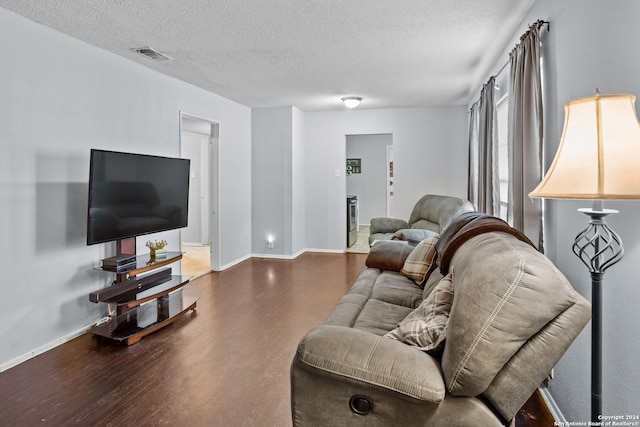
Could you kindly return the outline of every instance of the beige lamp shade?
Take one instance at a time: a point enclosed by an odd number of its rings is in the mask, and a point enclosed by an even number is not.
[[[618,95],[601,95],[573,100],[565,104],[565,120],[563,133],[557,153],[547,173],[541,182],[528,196],[535,198],[586,199],[640,199],[640,125],[637,120],[635,108],[635,96],[624,94]]]

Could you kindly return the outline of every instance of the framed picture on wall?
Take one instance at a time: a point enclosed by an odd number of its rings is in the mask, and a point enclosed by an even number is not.
[[[347,159],[347,173],[348,175],[353,174],[360,174],[361,172],[361,159],[359,158],[353,158],[351,159]]]

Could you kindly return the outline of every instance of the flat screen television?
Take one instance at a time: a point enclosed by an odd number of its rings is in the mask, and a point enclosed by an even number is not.
[[[146,234],[187,227],[190,160],[186,159],[92,149],[90,157],[90,168],[87,223],[87,245],[111,241],[116,241]]]

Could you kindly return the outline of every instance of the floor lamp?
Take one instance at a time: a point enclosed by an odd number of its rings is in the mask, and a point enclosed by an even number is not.
[[[619,261],[625,252],[620,237],[606,225],[604,218],[619,211],[603,208],[603,200],[640,199],[640,175],[637,170],[640,163],[640,129],[635,110],[635,95],[601,95],[597,92],[596,96],[574,100],[565,104],[565,120],[562,138],[552,164],[540,184],[528,195],[533,198],[580,199],[593,200],[593,208],[578,209],[590,217],[589,226],[577,235],[572,250],[590,270],[592,282],[592,318],[591,415],[592,421],[597,421],[602,412],[602,357],[601,348],[602,304],[602,281],[605,270]]]

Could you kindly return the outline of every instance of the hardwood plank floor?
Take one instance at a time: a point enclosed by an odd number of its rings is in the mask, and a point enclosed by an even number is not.
[[[305,253],[293,261],[253,258],[222,272],[208,274],[195,280],[189,286],[201,294],[196,312],[188,314],[174,324],[145,338],[131,347],[119,346],[86,334],[21,364],[0,374],[0,425],[25,426],[60,426],[64,425],[105,426],[177,425],[186,426],[290,426],[289,367],[299,341],[308,330],[322,323],[364,267],[366,255]],[[517,424],[522,427],[548,424]]]

